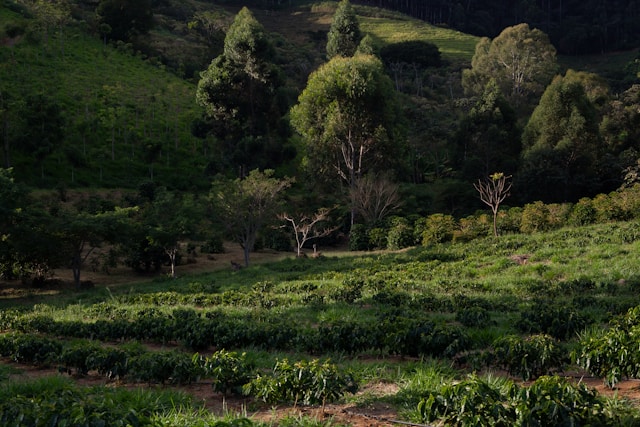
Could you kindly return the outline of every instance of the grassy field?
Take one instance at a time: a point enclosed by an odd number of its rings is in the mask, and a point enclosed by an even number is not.
[[[330,360],[343,372],[351,372],[361,392],[341,398],[333,410],[366,413],[368,408],[386,408],[388,417],[424,422],[416,408],[419,401],[447,382],[463,380],[471,375],[517,382],[563,371],[571,378],[580,378],[609,395],[602,378],[591,378],[567,356],[578,347],[585,330],[602,330],[613,318],[640,304],[640,258],[640,235],[637,222],[620,222],[527,235],[508,235],[469,242],[413,248],[405,251],[350,254],[325,252],[322,258],[268,260],[239,271],[224,269],[182,275],[178,280],[161,277],[151,281],[101,285],[81,292],[70,290],[16,298],[5,289],[0,298],[0,328],[6,333],[38,331],[48,337],[89,338],[77,331],[98,327],[114,327],[123,320],[147,323],[146,336],[101,337],[103,344],[122,346],[135,341],[154,351],[172,350],[191,355],[196,350],[207,356],[221,349],[243,353],[265,375],[278,360]],[[506,336],[513,340],[544,339],[562,355],[536,371],[525,371],[518,363],[500,362],[498,349]],[[238,404],[235,415],[241,417],[243,403],[258,420],[271,410],[257,399],[229,400]],[[215,413],[221,394],[194,386],[175,388],[198,395]],[[198,322],[197,336],[166,335],[177,320]],[[16,369],[5,358],[3,370]],[[165,326],[155,333],[154,322]],[[91,372],[79,378],[90,378],[96,374]]]

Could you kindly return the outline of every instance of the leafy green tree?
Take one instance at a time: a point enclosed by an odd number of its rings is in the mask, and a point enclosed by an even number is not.
[[[224,142],[223,155],[229,163],[242,166],[245,172],[250,168],[265,166],[265,159],[274,160],[267,155],[271,151],[277,151],[278,127],[283,113],[278,102],[278,89],[283,83],[279,69],[270,61],[273,57],[273,48],[262,25],[257,21],[246,6],[236,16],[225,37],[223,53],[214,59],[206,70],[201,75],[196,94],[196,102],[204,108],[207,116],[211,121],[211,132],[215,137]]]
[[[218,213],[219,220],[226,228],[231,237],[240,244],[243,250],[245,266],[249,266],[250,253],[254,248],[259,231],[269,222],[276,220],[282,196],[282,192],[291,185],[292,179],[287,178],[279,179],[274,176],[274,170],[266,170],[262,172],[253,169],[244,179],[216,183],[212,188],[210,197],[213,204]]]
[[[531,29],[528,24],[520,24],[515,26],[507,27],[494,39],[483,38],[478,42],[472,61],[472,68],[463,71],[463,85],[466,91],[473,94],[481,94],[490,79],[495,79],[505,96],[509,99],[518,104],[530,97],[535,97],[540,95],[557,70],[556,51],[545,33],[538,29]]]
[[[151,245],[159,246],[163,249],[169,260],[171,277],[176,277],[175,271],[177,256],[181,247],[181,241],[187,238],[196,236],[199,229],[199,225],[204,217],[203,206],[189,195],[179,195],[169,192],[162,188],[157,190],[152,203],[148,208],[146,215],[147,239]]]
[[[594,194],[600,190],[598,162],[605,152],[599,133],[596,107],[590,100],[585,89],[581,74],[569,70],[565,76],[557,76],[545,91],[524,130],[523,137],[523,165],[520,172],[518,188],[526,189],[529,200],[562,201],[574,200],[582,196]]]
[[[391,81],[385,72],[380,60],[371,55],[357,55],[347,58],[338,56],[322,66],[310,76],[306,87],[300,96],[298,104],[291,109],[292,126],[303,136],[306,146],[308,167],[316,176],[327,178],[336,174],[348,184],[349,189],[353,188],[358,178],[368,171],[384,171],[390,167],[394,160],[399,158],[400,144],[396,139],[400,118]]]
[[[61,244],[60,250],[69,254],[75,287],[81,287],[81,273],[84,263],[91,254],[104,243],[116,243],[122,240],[129,227],[128,218],[132,210],[132,208],[93,212],[73,209],[67,210],[61,208],[53,218],[50,226],[54,229],[58,240]]]
[[[109,25],[111,31],[102,33],[104,36],[116,40],[128,41],[139,34],[146,34],[154,25],[152,6],[152,0],[101,0],[96,11],[100,19],[101,23]]]
[[[517,124],[517,116],[515,111],[510,105],[502,94],[495,80],[491,79],[485,88],[483,93],[469,113],[461,122],[455,136],[457,155],[457,165],[467,179],[476,179],[480,176],[487,176],[495,170],[503,170],[510,174],[516,170],[520,153],[520,130]]]
[[[328,39],[326,48],[327,52],[327,58],[331,59],[336,56],[350,57],[354,55],[360,43],[362,36],[357,18],[349,0],[341,0],[333,17],[332,23],[328,35]]]

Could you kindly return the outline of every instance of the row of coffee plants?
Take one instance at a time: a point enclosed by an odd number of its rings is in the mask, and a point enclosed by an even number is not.
[[[80,387],[68,378],[58,376],[50,376],[32,380],[5,380],[0,377],[0,427],[30,427],[59,426],[96,427],[100,426],[127,427],[268,427],[274,424],[247,418],[244,414],[235,414],[227,413],[222,417],[206,410],[185,393],[166,389],[132,389],[108,386]],[[311,427],[331,427],[335,423],[330,420],[319,420],[309,417],[284,417],[278,424],[282,427],[306,426]]]
[[[637,412],[629,402],[603,397],[581,383],[577,384],[566,378],[557,376],[544,376],[527,386],[520,386],[509,380],[471,376],[465,380],[455,383],[447,383],[430,393],[428,397],[420,401],[414,416],[418,422],[429,422],[440,421],[449,426],[504,427],[547,426],[593,426],[610,427],[640,425]]]
[[[353,354],[369,351],[410,356],[433,356],[452,355],[469,345],[460,326],[435,323],[424,316],[408,318],[399,311],[381,311],[374,315],[376,322],[348,322],[337,320],[315,324],[293,324],[274,315],[262,318],[252,316],[240,317],[217,311],[200,312],[192,309],[176,309],[168,315],[156,309],[145,309],[128,319],[98,320],[92,322],[56,320],[49,316],[15,313],[11,318],[5,311],[3,323],[3,329],[27,333],[39,333],[59,337],[92,339],[102,341],[114,341],[133,340],[161,343],[177,342],[190,349],[198,351],[210,348],[241,348],[251,346],[268,350],[297,350],[312,354],[340,353]]]
[[[17,362],[43,366],[58,366],[59,371],[84,375],[92,371],[109,378],[149,383],[172,384],[187,384],[210,378],[215,392],[253,395],[273,403],[294,401],[306,404],[324,403],[338,400],[347,392],[357,392],[357,385],[350,374],[340,372],[336,366],[326,361],[298,361],[291,365],[285,360],[276,363],[272,373],[261,375],[252,364],[247,361],[246,354],[220,350],[207,357],[197,354],[188,354],[176,351],[147,351],[140,346],[106,347],[92,341],[66,342],[36,335],[16,334],[0,335],[0,355]]]
[[[592,199],[584,198],[575,203],[551,204],[536,202],[528,204],[523,207],[515,207],[499,211],[497,221],[499,234],[516,233],[530,233],[552,230],[567,226],[581,226],[603,222],[640,219],[640,184],[629,188],[623,188],[608,194],[600,194]],[[489,214],[478,214],[458,219],[446,214],[435,214],[422,218],[412,218],[390,217],[383,221],[370,226],[357,225],[352,228],[350,235],[350,250],[390,249],[395,250],[417,245],[430,245],[450,241],[468,241],[481,237],[486,237],[493,233],[493,221]]]
[[[28,381],[0,381],[0,426],[5,427],[77,426],[111,426],[116,427],[141,426],[165,427],[183,425],[160,421],[167,414],[175,412],[175,408],[180,408],[183,412],[192,407],[191,400],[185,394],[174,392],[147,390],[143,391],[100,386],[96,387],[79,387],[67,378],[56,376],[52,376]]]

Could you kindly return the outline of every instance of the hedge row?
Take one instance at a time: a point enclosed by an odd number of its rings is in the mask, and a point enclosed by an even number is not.
[[[202,313],[189,309],[174,309],[170,316],[154,309],[146,309],[130,319],[98,320],[92,323],[77,321],[57,321],[47,316],[16,315],[13,319],[4,318],[4,328],[25,333],[40,333],[59,337],[91,339],[101,341],[135,340],[162,343],[177,342],[192,350],[198,351],[209,348],[242,348],[250,346],[271,350],[297,350],[312,354],[323,354],[335,352],[352,354],[369,351],[410,356],[450,356],[465,349],[469,344],[461,327],[435,323],[428,320],[403,317],[393,312],[380,315],[378,323],[355,323],[338,321],[321,323],[313,326],[295,325],[285,320],[275,319],[258,321],[252,318],[235,318],[216,311]]]

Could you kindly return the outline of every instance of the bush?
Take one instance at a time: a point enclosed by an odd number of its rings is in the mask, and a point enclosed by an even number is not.
[[[558,346],[556,341],[551,337],[547,335],[534,335],[524,338],[513,335],[509,335],[496,340],[493,345],[494,356],[496,365],[505,368],[511,375],[520,375],[525,381],[563,369],[562,368],[566,361],[563,355],[563,350]]]
[[[423,246],[425,246],[447,242],[452,240],[454,232],[456,227],[456,223],[453,217],[449,215],[439,214],[433,214],[428,217],[419,219],[416,223],[415,232]]]
[[[514,408],[504,403],[508,400],[508,391],[501,390],[493,385],[488,381],[472,375],[467,379],[456,384],[445,384],[427,398],[420,401],[418,405],[418,412],[422,422],[433,422],[440,419],[449,425],[462,427],[467,426],[476,426],[509,427],[513,426],[516,417]]]
[[[524,233],[534,233],[548,230],[550,228],[549,219],[549,209],[542,201],[537,201],[533,203],[525,205],[521,217],[520,231]]]
[[[575,226],[582,226],[592,224],[596,222],[597,218],[597,213],[590,198],[582,198],[574,205],[572,210],[569,216],[569,224]]]
[[[454,241],[468,242],[482,236],[488,236],[492,231],[492,219],[487,214],[481,214],[481,215],[462,218],[458,221],[459,225],[458,229],[454,234]]]
[[[387,236],[387,248],[391,250],[397,250],[416,245],[415,244],[413,228],[407,219],[400,217],[394,217],[389,220],[390,226]]]
[[[223,240],[221,236],[216,235],[209,238],[206,242],[202,244],[200,250],[202,253],[213,254],[221,254],[225,252]]]
[[[587,318],[579,312],[570,306],[558,305],[554,305],[547,301],[539,301],[527,309],[523,310],[520,314],[520,318],[516,323],[516,327],[521,331],[527,333],[543,333],[548,334],[557,339],[569,339],[585,328],[589,322]]]
[[[485,308],[476,306],[471,307],[462,309],[456,312],[456,321],[467,327],[486,327],[491,325],[491,319],[489,313]]]
[[[246,394],[253,395],[269,403],[300,403],[305,405],[322,404],[338,400],[346,393],[356,393],[357,385],[350,374],[340,373],[335,364],[331,364],[327,361],[321,362],[317,359],[310,362],[302,360],[291,365],[286,358],[277,362],[270,376],[259,376],[246,385],[244,389]]]
[[[367,232],[368,244],[368,249],[383,249],[387,247],[387,232],[384,228],[378,227],[374,227]]]
[[[611,322],[611,328],[606,330],[596,329],[584,333],[580,338],[580,348],[572,355],[576,363],[593,375],[604,378],[606,384],[612,387],[623,378],[640,378],[640,354],[637,350],[640,345],[640,306],[631,309],[623,316]]]
[[[237,394],[242,393],[242,388],[245,384],[249,383],[253,375],[253,366],[246,362],[246,352],[239,355],[235,352],[230,352],[223,350],[219,350],[204,360],[204,376],[212,379],[212,386],[215,392],[221,392],[226,395],[230,392]]]
[[[367,227],[362,224],[354,224],[351,228],[349,235],[349,251],[364,251],[370,249],[368,233]]]
[[[529,387],[520,387],[510,382],[493,381],[480,378],[474,375],[456,384],[444,384],[419,403],[417,409],[419,421],[424,422],[442,421],[448,425],[462,427],[470,426],[483,427],[538,426],[595,426],[610,427],[624,425],[634,425],[632,407],[627,403],[619,403],[599,396],[583,384],[573,384],[569,379],[556,376],[545,376],[538,379]]]

